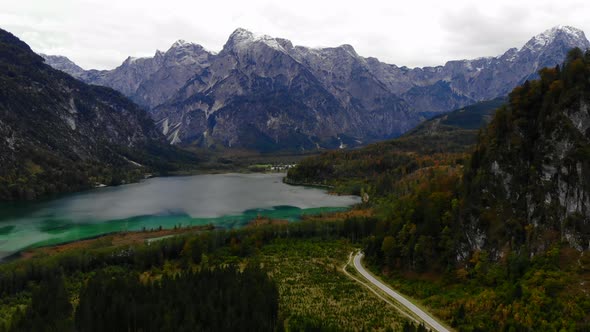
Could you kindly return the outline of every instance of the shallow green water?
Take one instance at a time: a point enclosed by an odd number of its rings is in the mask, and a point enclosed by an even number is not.
[[[212,225],[228,228],[243,226],[258,215],[295,221],[305,214],[316,214],[322,212],[342,210],[359,201],[358,197],[329,195],[321,189],[290,186],[282,183],[282,174],[219,174],[182,177],[156,178],[135,184],[109,188],[102,188],[49,201],[0,206],[0,259],[24,248],[63,243],[119,231],[164,228],[172,228],[176,226]]]

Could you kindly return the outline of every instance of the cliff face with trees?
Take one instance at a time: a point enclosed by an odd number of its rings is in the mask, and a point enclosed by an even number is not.
[[[586,331],[590,321],[589,291],[590,191],[590,112],[590,54],[573,49],[562,66],[540,70],[540,80],[526,82],[511,93],[506,104],[497,110],[490,124],[479,132],[476,146],[456,145],[460,141],[429,140],[430,135],[409,135],[393,141],[375,144],[359,150],[331,152],[305,160],[287,174],[290,181],[332,185],[336,191],[361,193],[365,198],[363,207],[373,212],[374,232],[363,240],[367,262],[383,275],[392,277],[402,289],[443,308],[454,326],[465,331],[573,330]]]
[[[502,251],[523,250],[532,254],[543,252],[555,244],[563,242],[579,251],[588,249],[590,236],[590,55],[575,48],[569,53],[564,65],[540,70],[540,80],[528,81],[511,92],[507,103],[496,111],[491,123],[481,131],[475,147],[455,141],[429,140],[430,136],[419,131],[389,142],[375,144],[359,150],[331,152],[304,160],[288,174],[288,181],[334,186],[337,191],[368,194],[371,199],[368,205],[375,209],[387,223],[385,227],[394,233],[405,232],[413,236],[397,237],[394,242],[409,255],[417,248],[428,247],[434,258],[447,250],[454,252],[452,260],[466,261],[473,252],[485,250],[496,260],[502,255]],[[432,245],[445,242],[444,237],[451,237],[455,244],[450,248],[440,248]],[[405,237],[416,239],[407,243],[401,238]],[[411,258],[409,266],[415,266],[415,261]],[[451,132],[461,130],[450,128]]]
[[[531,252],[544,251],[554,243],[562,241],[579,250],[587,250],[590,242],[590,53],[583,54],[579,49],[574,49],[569,54],[563,67],[547,68],[540,71],[540,79],[526,83],[512,91],[508,104],[497,111],[495,118],[482,135],[472,157],[469,170],[465,173],[467,238],[472,248],[493,250],[497,254],[502,248],[518,248],[525,245]]]

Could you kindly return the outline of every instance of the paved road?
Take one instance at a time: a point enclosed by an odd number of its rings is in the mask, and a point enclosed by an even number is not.
[[[379,288],[384,292],[395,299],[399,303],[404,306],[416,315],[429,326],[436,331],[441,332],[451,332],[439,323],[428,314],[419,308],[404,297],[381,282],[374,277],[362,266],[361,261],[363,254],[359,252],[355,255],[354,260],[354,266],[357,271],[367,279],[371,283]]]

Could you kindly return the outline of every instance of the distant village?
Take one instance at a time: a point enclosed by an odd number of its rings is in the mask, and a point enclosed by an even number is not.
[[[271,171],[279,172],[286,171],[292,168],[296,167],[296,164],[279,164],[277,165],[271,165],[270,168]]]
[[[296,167],[296,164],[255,164],[257,165],[252,165],[248,167],[249,170],[255,172],[285,172],[292,168]]]

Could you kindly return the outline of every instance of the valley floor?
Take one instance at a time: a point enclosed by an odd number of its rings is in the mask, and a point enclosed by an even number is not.
[[[277,238],[264,245],[252,255],[244,257],[234,256],[230,250],[223,249],[209,256],[204,264],[211,266],[235,265],[258,265],[268,271],[271,278],[277,282],[279,293],[279,314],[287,330],[303,330],[316,329],[338,331],[351,331],[368,330],[383,331],[400,330],[407,318],[391,305],[386,305],[380,298],[344,273],[342,268],[347,264],[350,252],[360,249],[346,240],[326,240],[318,238],[300,239]],[[99,251],[140,244],[149,239],[164,237],[182,232],[186,234],[203,231],[201,229],[184,229],[186,230],[150,232],[134,232],[115,234],[53,247],[40,248],[25,253],[24,257],[28,260],[34,258],[41,259],[85,251]],[[0,303],[0,327],[8,322],[17,308],[24,308],[29,302],[30,293],[22,292],[10,297],[4,297]],[[160,267],[156,267],[143,271],[142,278],[154,280],[166,275],[175,274],[187,268],[182,262],[170,260]],[[71,294],[77,294],[84,283],[95,272],[85,272],[66,276],[66,285]],[[200,266],[191,265],[194,270]],[[76,304],[76,296],[71,301]]]

